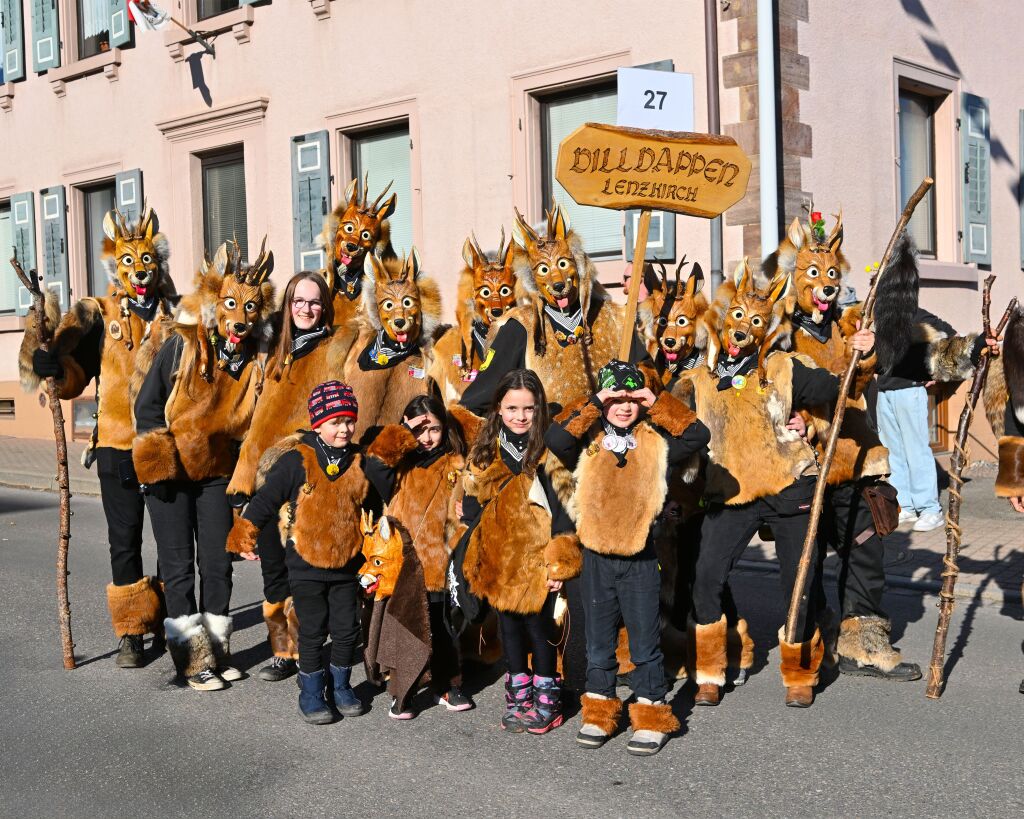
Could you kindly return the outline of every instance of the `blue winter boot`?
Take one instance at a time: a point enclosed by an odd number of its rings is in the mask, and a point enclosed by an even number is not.
[[[312,724],[327,724],[333,722],[333,716],[326,700],[326,673],[323,669],[312,673],[298,672],[298,684],[300,689],[299,700],[299,711],[305,721]]]
[[[340,667],[330,664],[330,670],[333,681],[333,693],[335,706],[341,715],[347,717],[359,716],[365,713],[365,707],[356,695],[350,684],[351,667]]]

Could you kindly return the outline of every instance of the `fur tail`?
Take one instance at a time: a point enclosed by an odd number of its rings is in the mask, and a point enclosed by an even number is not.
[[[917,247],[909,234],[905,230],[897,240],[888,264],[878,280],[874,318],[878,371],[886,372],[905,356],[910,345],[913,320],[918,309],[919,277],[917,262]]]
[[[1024,425],[1024,308],[1018,306],[1014,311],[1007,325],[1001,358],[1005,375],[1006,390],[1018,422]]]
[[[19,352],[18,366],[21,385],[26,392],[34,392],[40,385],[41,379],[34,371],[32,365],[33,354],[41,345],[39,324],[34,310],[29,313],[21,346]],[[47,289],[45,293],[45,321],[51,338],[61,319],[59,300],[51,290]]]

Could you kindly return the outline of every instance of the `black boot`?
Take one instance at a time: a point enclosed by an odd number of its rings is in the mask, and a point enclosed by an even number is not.
[[[297,663],[293,659],[276,656],[272,658],[271,662],[259,670],[258,675],[261,680],[272,682],[282,681],[296,674],[298,670]]]
[[[121,668],[137,668],[143,666],[143,656],[144,648],[143,635],[139,635],[129,634],[122,637],[119,644],[116,660],[116,665]]]

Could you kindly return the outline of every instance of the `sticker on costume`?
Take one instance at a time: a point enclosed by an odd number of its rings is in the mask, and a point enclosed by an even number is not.
[[[481,372],[487,369],[491,363],[494,357],[495,352],[493,347],[488,351],[484,361],[480,366],[479,371]]]
[[[452,355],[452,364],[457,367],[461,368],[463,366],[463,362],[462,355],[458,353]]]
[[[473,382],[479,374],[478,370],[474,369],[464,375],[462,379],[465,382]]]
[[[408,369],[408,375],[416,379],[424,379],[426,372],[424,368],[410,366]]]

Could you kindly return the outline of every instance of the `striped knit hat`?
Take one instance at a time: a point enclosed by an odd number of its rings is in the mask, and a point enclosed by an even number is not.
[[[342,416],[354,418],[358,417],[358,406],[356,398],[350,386],[338,381],[327,381],[314,388],[309,397],[308,406],[311,428],[315,429],[329,419]]]

